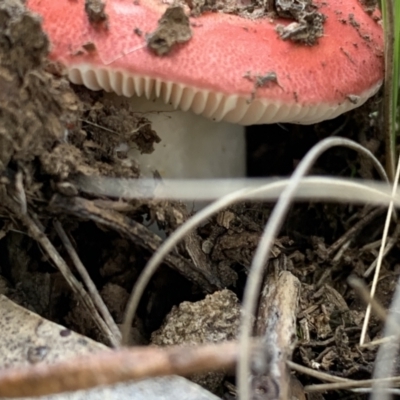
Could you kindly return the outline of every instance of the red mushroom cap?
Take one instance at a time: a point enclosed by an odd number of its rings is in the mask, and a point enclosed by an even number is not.
[[[193,37],[186,43],[177,45],[166,56],[158,56],[145,46],[145,38],[134,32],[138,29],[145,33],[154,31],[160,18],[167,6],[159,0],[108,0],[106,4],[107,29],[100,29],[90,22],[86,13],[84,0],[26,0],[27,7],[43,16],[43,28],[48,34],[52,44],[50,58],[64,63],[72,82],[82,84],[93,90],[103,89],[127,96],[159,97],[183,110],[190,110],[216,120],[224,120],[246,125],[263,123],[290,122],[309,124],[332,118],[360,105],[378,90],[383,78],[383,31],[378,21],[364,11],[359,0],[313,0],[319,12],[325,15],[324,34],[315,45],[309,46],[281,39],[276,32],[277,24],[289,25],[287,20],[264,18],[252,20],[233,15],[218,13],[206,13],[196,18],[191,18]],[[256,88],[253,77],[275,73],[276,79]],[[83,51],[91,43],[92,51]]]

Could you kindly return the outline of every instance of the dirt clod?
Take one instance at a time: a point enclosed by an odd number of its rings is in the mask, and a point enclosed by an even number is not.
[[[278,24],[276,29],[278,33],[283,40],[290,40],[308,45],[314,45],[323,34],[323,26],[325,18],[317,9],[313,4],[311,0],[267,0],[240,0],[242,1],[232,0],[227,1],[221,0],[186,0],[193,16],[198,16],[206,12],[220,12],[238,15],[244,18],[256,19],[268,17],[272,19],[281,18],[294,21],[288,24]]]
[[[173,5],[167,9],[162,17],[158,22],[158,28],[152,33],[148,34],[146,38],[148,47],[158,55],[160,56],[168,54],[176,44],[184,43],[191,39],[192,35],[189,18],[185,13],[183,7]]]
[[[108,17],[105,11],[106,3],[104,0],[85,0],[85,11],[88,17],[89,21],[93,24],[104,24],[108,21]]]
[[[1,3],[0,8],[0,88],[0,173],[6,173],[11,177],[16,171],[15,167],[19,164],[20,168],[33,172],[35,157],[41,156],[45,153],[50,153],[57,142],[61,142],[65,133],[63,122],[76,120],[76,100],[68,84],[62,79],[55,79],[43,69],[48,51],[48,39],[41,30],[39,19],[25,12],[18,0],[8,0]]]
[[[207,296],[204,300],[193,303],[187,302],[183,302],[178,307],[174,307],[168,315],[162,327],[152,335],[152,343],[158,345],[188,344],[217,343],[236,338],[238,329],[240,310],[238,299],[234,293],[228,290],[223,290]],[[214,392],[218,389],[224,377],[224,372],[197,375],[191,379]]]
[[[276,10],[279,17],[292,19],[296,22],[293,22],[288,25],[279,24],[276,29],[278,33],[283,40],[290,40],[308,45],[314,45],[319,38],[323,36],[323,25],[325,21],[325,16],[317,11],[316,7],[312,5],[311,0],[297,0],[293,1],[281,0],[276,0]]]

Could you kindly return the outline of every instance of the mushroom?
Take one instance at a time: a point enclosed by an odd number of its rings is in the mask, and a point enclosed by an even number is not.
[[[50,58],[64,64],[73,83],[82,84],[93,90],[101,89],[128,97],[135,96],[133,102],[139,111],[153,111],[149,115],[162,141],[151,157],[149,168],[164,171],[167,177],[197,177],[210,167],[204,175],[222,177],[243,175],[245,171],[244,125],[284,122],[311,124],[335,117],[362,104],[380,88],[383,77],[383,35],[381,26],[376,15],[365,11],[359,0],[316,0],[303,3],[320,13],[323,30],[315,44],[299,43],[294,33],[305,34],[294,21],[265,15],[259,18],[246,18],[240,15],[218,12],[206,12],[190,19],[191,36],[185,31],[168,53],[160,55],[147,46],[152,36],[141,34],[153,32],[168,5],[162,0],[109,0],[105,3],[100,0],[26,0],[27,7],[43,16],[43,27],[49,36],[52,45]],[[178,158],[173,152],[179,147],[189,163],[176,166]],[[91,2],[101,10],[91,15],[88,11]],[[172,170],[161,163],[172,158]],[[277,9],[282,9],[284,2],[276,0]],[[174,128],[166,126],[169,119]],[[303,2],[288,2],[297,6]]]

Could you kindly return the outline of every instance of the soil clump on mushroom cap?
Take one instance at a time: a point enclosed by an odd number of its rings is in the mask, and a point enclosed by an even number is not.
[[[85,10],[89,19],[91,23],[100,25],[101,24],[105,24],[105,27],[108,19],[108,17],[105,11],[106,2],[102,0],[85,0]]]
[[[366,12],[370,12],[372,13],[376,8],[378,4],[378,0],[361,0],[361,4],[362,4]]]
[[[0,138],[0,259],[1,293],[46,317],[99,340],[106,340],[50,260],[51,254],[45,252],[38,244],[45,237],[53,243],[55,251],[75,270],[51,222],[58,220],[72,239],[75,248],[117,322],[121,323],[127,296],[149,257],[163,241],[146,226],[153,220],[168,234],[182,224],[189,216],[186,207],[179,203],[100,198],[83,193],[73,184],[77,174],[130,178],[138,178],[141,168],[126,156],[129,146],[137,145],[143,152],[150,152],[159,140],[146,119],[129,109],[118,109],[99,93],[70,85],[58,67],[47,62],[48,42],[38,19],[25,11],[18,0],[4,0],[0,5]],[[378,240],[383,222],[383,214],[364,228],[339,257],[333,258],[332,245],[371,210],[353,206],[309,203],[294,205],[275,244],[269,264],[272,268],[282,265],[300,279],[302,288],[298,320],[300,336],[294,359],[312,368],[317,362],[321,370],[352,379],[369,379],[375,357],[375,349],[360,349],[357,345],[364,308],[361,301],[345,282],[349,274],[362,275],[375,258],[375,248],[367,245]],[[166,260],[146,291],[132,333],[135,343],[147,343],[173,307],[185,301],[197,301],[220,288],[229,287],[241,299],[247,272],[264,226],[272,209],[272,204],[244,203],[220,212],[185,240]],[[298,161],[315,142],[336,132],[354,138],[382,158],[383,146],[378,121],[370,114],[376,107],[372,99],[364,107],[334,120],[313,126],[275,125],[268,127],[269,135],[264,135],[265,126],[249,128],[249,169],[253,176],[289,175]],[[332,175],[374,177],[372,166],[347,150],[335,149],[322,156],[312,172]],[[387,308],[396,285],[400,247],[397,243],[385,261],[377,298]],[[379,336],[382,325],[374,318],[368,331],[371,338]],[[209,267],[208,273],[196,274],[195,264]],[[339,393],[324,394],[324,399],[339,399]],[[225,386],[221,386],[218,393],[229,398]],[[41,230],[41,236],[33,234],[33,224]],[[303,385],[314,381],[309,378],[300,376]]]
[[[175,44],[184,43],[191,39],[192,35],[189,18],[185,13],[184,8],[178,5],[174,5],[168,8],[158,22],[157,30],[147,35],[146,39],[147,43],[147,46],[157,54],[161,56],[167,54]]]
[[[278,35],[284,40],[290,40],[307,45],[314,45],[324,33],[323,25],[325,18],[313,4],[311,0],[298,0],[289,2],[285,0],[271,0],[267,2],[258,0],[239,1],[235,0],[228,1],[222,0],[186,0],[192,16],[196,17],[206,12],[215,12],[239,15],[244,18],[254,19],[261,18],[281,18],[292,22],[288,25],[278,24],[276,28]],[[155,31],[146,35],[147,46],[159,56],[168,54],[175,44],[184,43],[190,40],[192,36],[192,32],[189,19],[181,5],[174,2],[165,12],[159,21]],[[103,12],[104,8],[96,4],[101,0],[96,0],[95,8],[97,12],[94,15],[89,6],[94,0],[86,3],[86,9],[90,21],[97,23],[107,19]]]
[[[277,32],[283,40],[289,40],[308,45],[314,45],[319,37],[323,37],[323,25],[325,18],[323,14],[319,13],[317,7],[313,5],[312,0],[297,0],[293,1],[281,0],[271,0],[267,1],[257,0],[232,0],[228,1],[222,0],[185,0],[191,10],[192,15],[197,16],[205,12],[219,12],[238,15],[244,18],[256,19],[259,18],[280,18],[292,21],[289,25],[278,24],[277,28]]]

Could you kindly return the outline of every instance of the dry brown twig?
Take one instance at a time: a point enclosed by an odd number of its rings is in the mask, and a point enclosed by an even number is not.
[[[340,382],[323,384],[315,385],[310,385],[305,387],[305,391],[309,393],[314,392],[318,392],[330,390],[354,389],[361,388],[370,388],[373,384],[386,382],[391,384],[392,387],[400,385],[400,376],[395,376],[387,378],[379,379],[373,379],[356,381]]]
[[[140,347],[126,348],[68,360],[51,365],[39,364],[28,367],[0,370],[0,397],[15,398],[31,396],[40,396],[92,388],[96,386],[113,384],[119,382],[173,374],[180,375],[188,375],[199,372],[232,369],[236,363],[238,355],[238,346],[236,342],[227,342],[220,344],[213,344],[198,346],[176,346],[163,348],[155,347]]]
[[[22,223],[26,226],[28,233],[43,249],[59,270],[74,292],[82,302],[83,306],[86,307],[88,315],[92,317],[94,321],[99,328],[108,339],[113,346],[119,346],[119,341],[101,317],[94,304],[91,298],[85,290],[81,283],[74,276],[65,261],[61,256],[48,238],[44,233],[40,226],[40,223],[34,217],[30,217],[27,213],[19,216]]]
[[[97,309],[90,296],[86,291],[82,284],[75,278],[69,267],[45,233],[41,221],[34,215],[30,215],[26,201],[26,196],[24,187],[22,181],[22,174],[18,172],[16,180],[8,185],[8,191],[14,195],[5,197],[3,206],[9,209],[16,220],[25,226],[28,235],[38,243],[46,254],[53,262],[78,298],[83,306],[96,325],[114,347],[117,347],[120,343],[120,334],[116,335],[113,331],[102,318]]]
[[[114,337],[114,342],[120,343],[121,339],[121,334],[107,307],[103,301],[95,285],[75,250],[67,234],[59,221],[54,220],[53,225],[65,248],[85,284],[92,299],[99,312],[108,326]]]
[[[262,351],[254,357],[255,371],[252,378],[252,385],[253,393],[264,393],[263,399],[270,400],[285,400],[290,398],[291,386],[291,377],[286,362],[292,355],[296,342],[296,319],[298,303],[300,295],[300,281],[288,271],[280,271],[280,261],[286,256],[282,255],[279,259],[273,260],[270,264],[264,281],[259,303],[258,312],[255,327],[255,335],[261,337]]]
[[[91,220],[100,225],[116,231],[123,236],[131,240],[137,245],[142,247],[151,252],[155,252],[162,243],[162,239],[141,224],[125,216],[108,209],[99,208],[96,203],[79,197],[71,198],[66,198],[59,195],[55,195],[52,200],[51,206],[53,211],[63,213],[77,217]],[[197,284],[206,292],[212,292],[218,287],[222,287],[217,278],[208,271],[198,268],[188,260],[177,253],[174,252],[165,257],[164,261],[166,265],[177,271],[188,279],[188,280]]]

